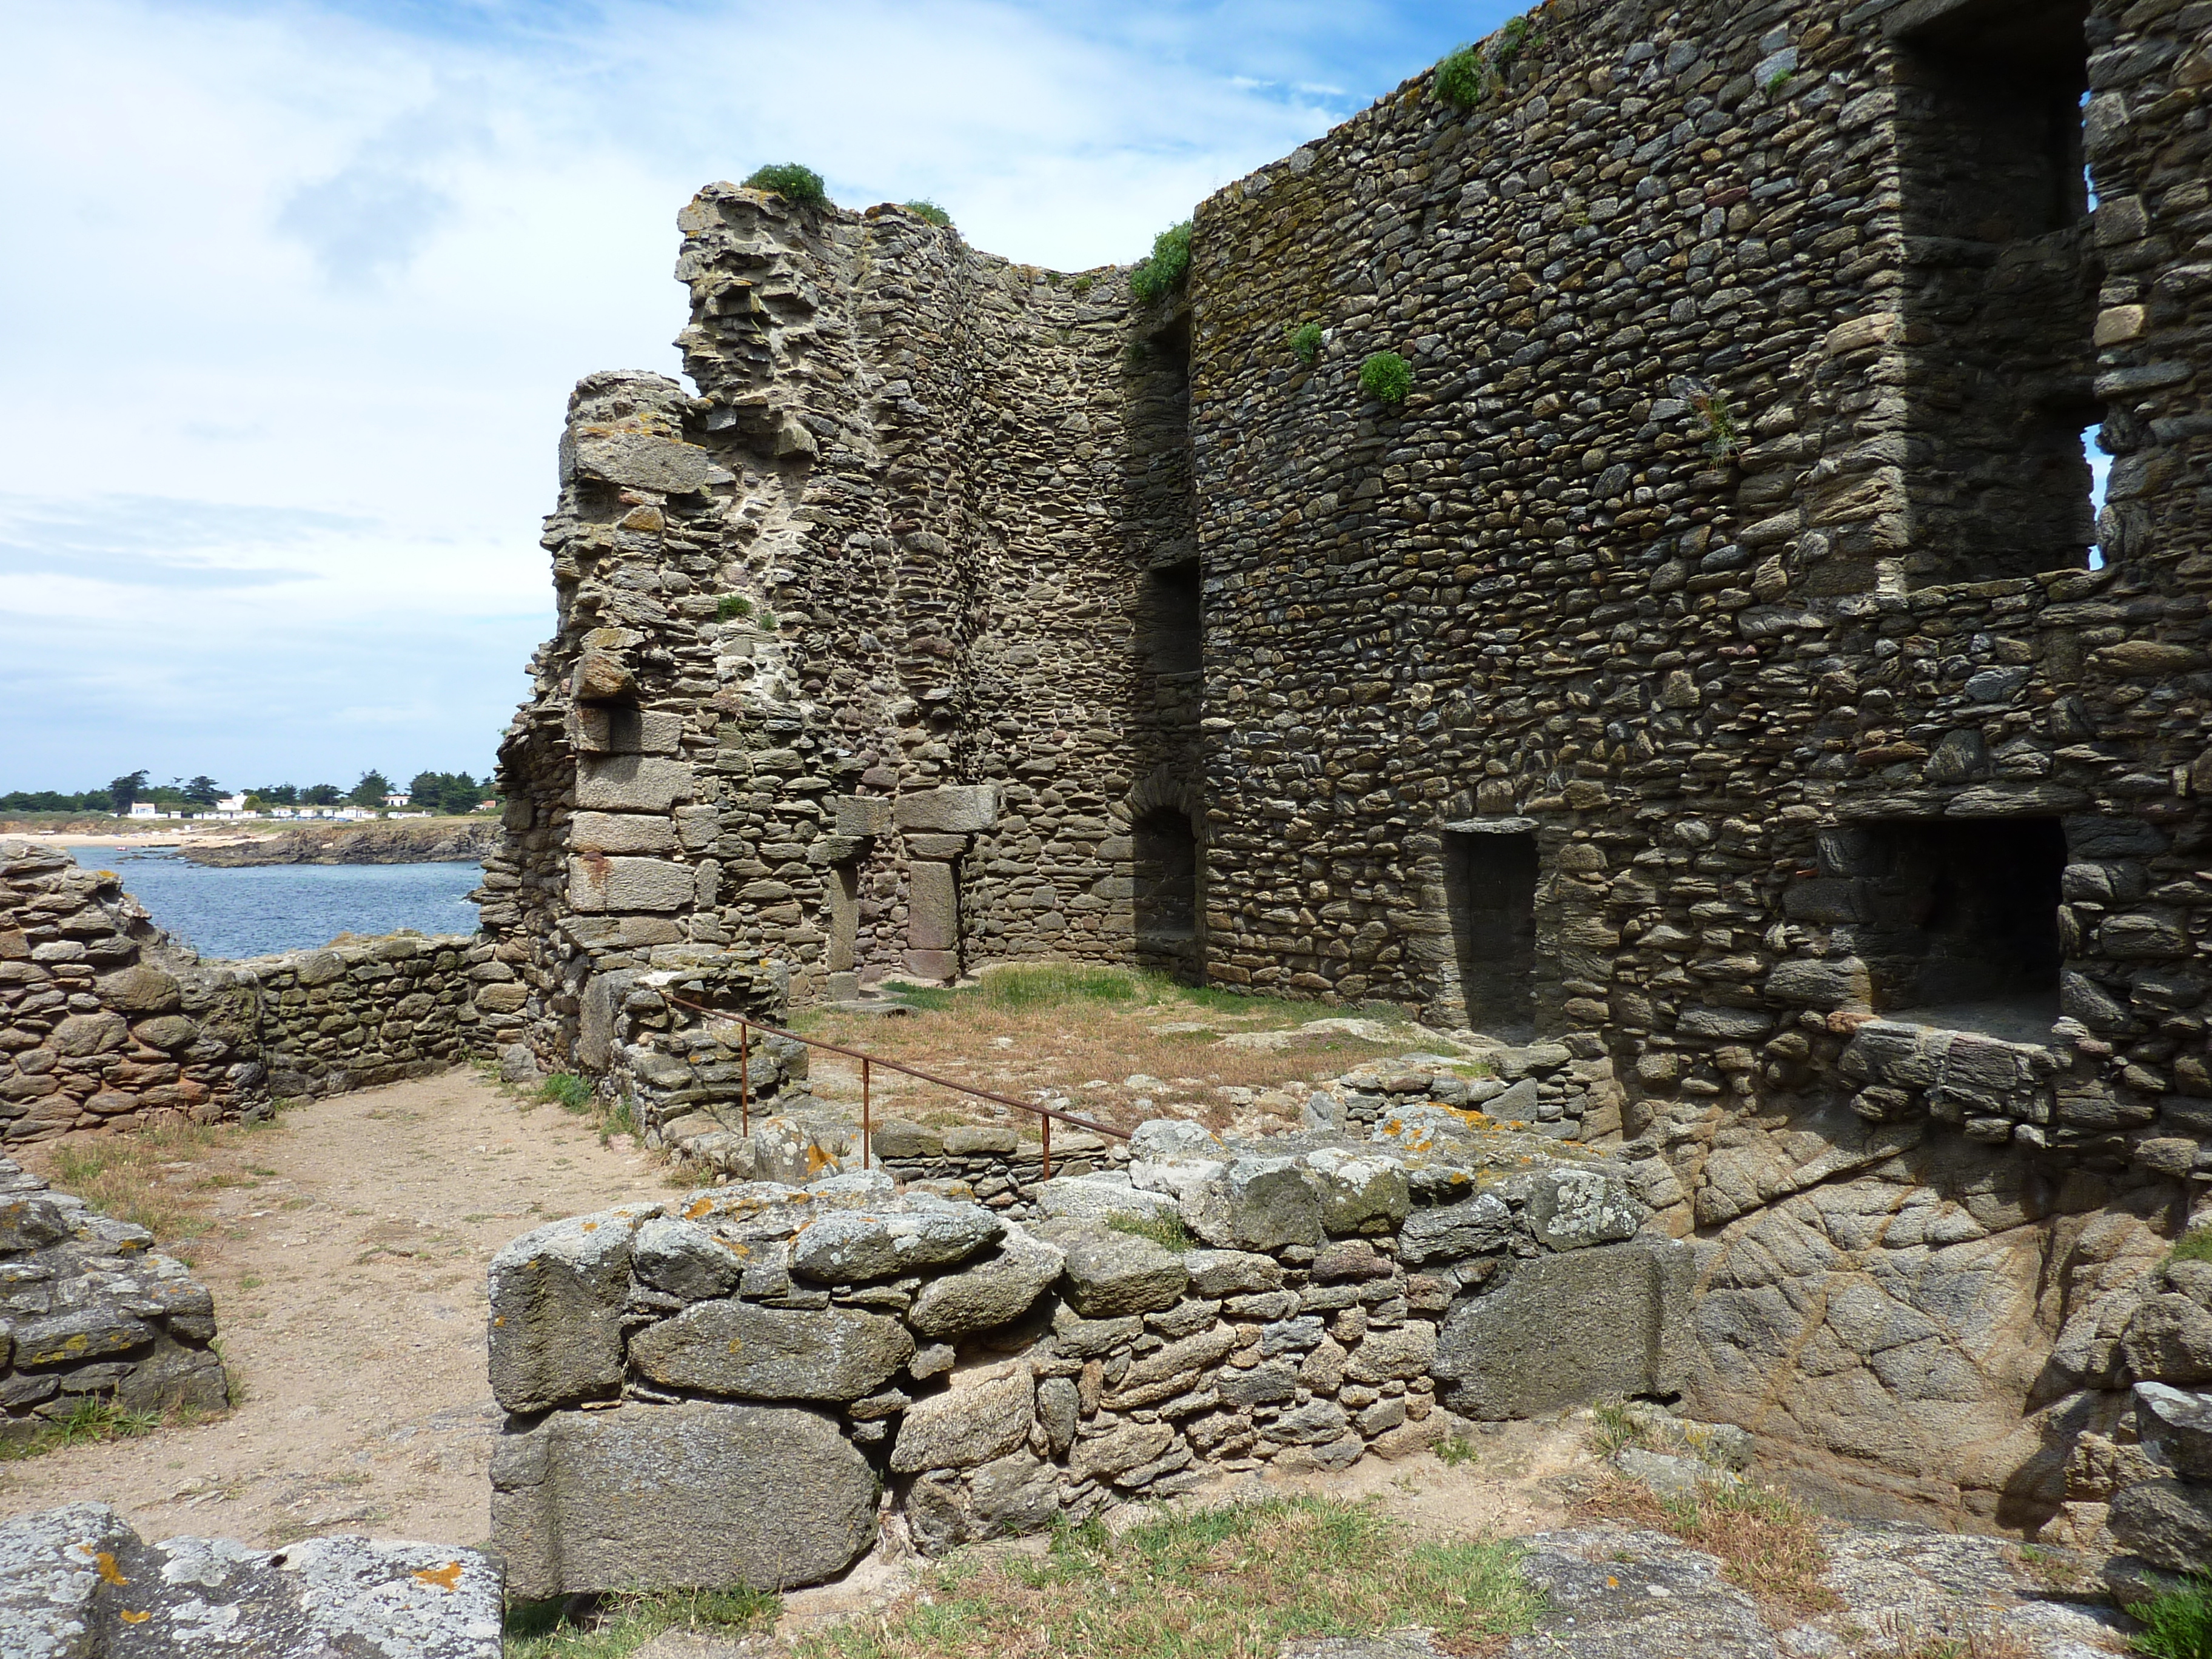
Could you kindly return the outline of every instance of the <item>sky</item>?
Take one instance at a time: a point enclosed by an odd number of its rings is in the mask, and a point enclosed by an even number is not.
[[[488,768],[552,618],[550,574],[536,536],[556,494],[555,450],[569,386],[598,368],[678,370],[675,214],[697,187],[775,160],[811,165],[844,206],[931,197],[979,248],[1065,270],[1134,258],[1204,196],[1337,123],[1509,14],[1505,4],[1309,0],[1084,6],[968,0],[866,3],[329,0],[325,3],[0,0],[0,789],[84,789],[143,767],[157,782],[206,772],[228,787]]]

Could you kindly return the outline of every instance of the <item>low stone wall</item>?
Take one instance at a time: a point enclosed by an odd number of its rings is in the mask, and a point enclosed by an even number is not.
[[[514,970],[482,937],[398,934],[238,962],[204,961],[169,939],[112,872],[80,869],[65,853],[24,842],[0,840],[0,1142],[34,1141],[78,1128],[133,1127],[168,1111],[207,1122],[264,1114],[273,1097],[331,1094],[435,1072],[493,1048],[515,1026],[523,996]]]
[[[259,990],[261,1055],[270,1093],[282,1097],[332,1094],[439,1072],[478,1052],[479,1000],[510,972],[492,959],[491,943],[469,935],[421,936],[402,933],[312,951],[251,959],[216,969],[254,981]]]
[[[538,1596],[625,1585],[799,1584],[834,1576],[872,1545],[886,1486],[925,1550],[1077,1520],[1127,1498],[1187,1491],[1218,1471],[1344,1468],[1364,1455],[1402,1455],[1443,1438],[1449,1411],[1501,1419],[1605,1396],[1673,1393],[1684,1370],[1690,1248],[1641,1231],[1649,1213],[1618,1164],[1541,1137],[1485,1129],[1473,1115],[1429,1106],[1398,1114],[1361,1142],[1331,1135],[1226,1145],[1193,1124],[1161,1121],[1140,1127],[1126,1169],[1036,1183],[1036,1223],[896,1186],[883,1171],[830,1176],[809,1186],[749,1182],[559,1222],[514,1241],[491,1266],[490,1380],[509,1422],[494,1455],[494,1529],[515,1595]],[[1164,1248],[1181,1227],[1204,1248]]]
[[[153,1235],[144,1228],[97,1214],[76,1197],[56,1193],[9,1160],[0,1158],[0,1438],[27,1439],[88,1399],[111,1399],[130,1410],[222,1409],[229,1403],[225,1372],[211,1346],[216,1334],[213,1298],[180,1261],[152,1251]]]

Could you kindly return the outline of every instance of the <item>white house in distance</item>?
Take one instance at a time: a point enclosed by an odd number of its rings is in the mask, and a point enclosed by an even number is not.
[[[155,803],[149,801],[133,801],[130,806],[128,816],[135,819],[152,819],[161,817],[160,810]]]
[[[410,793],[404,792],[395,792],[383,796],[384,805],[388,808],[401,808],[410,805],[411,797]]]

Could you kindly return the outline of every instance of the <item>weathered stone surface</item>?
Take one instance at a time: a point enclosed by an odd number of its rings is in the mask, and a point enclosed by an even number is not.
[[[584,854],[571,861],[568,902],[579,913],[672,911],[690,908],[695,896],[696,872],[689,866],[660,860]]]
[[[1344,1373],[1352,1382],[1370,1385],[1393,1380],[1409,1380],[1428,1374],[1437,1350],[1437,1328],[1425,1322],[1412,1322],[1393,1329],[1369,1331],[1353,1352]]]
[[[1061,1249],[1017,1230],[1007,1231],[993,1256],[968,1261],[958,1271],[933,1279],[923,1287],[906,1316],[909,1328],[924,1339],[945,1340],[1006,1324],[1024,1314],[1060,1274],[1066,1259]]]
[[[1448,1404],[1465,1415],[1487,1420],[1516,1418],[1607,1398],[1679,1393],[1687,1369],[1692,1264],[1687,1248],[1660,1241],[1638,1240],[1515,1261],[1486,1292],[1456,1302],[1439,1330],[1434,1374],[1450,1385],[1443,1393]]]
[[[645,1376],[666,1386],[749,1399],[849,1401],[874,1392],[892,1376],[915,1351],[913,1338],[896,1318],[853,1309],[775,1309],[742,1301],[700,1302],[638,1333],[630,1341],[630,1360]]]
[[[1568,1250],[1632,1238],[1649,1213],[1618,1172],[1575,1169],[1542,1171],[1536,1178],[1527,1200],[1530,1225],[1536,1237],[1553,1250]]]
[[[1065,1252],[1063,1279],[1068,1302],[1086,1319],[1107,1319],[1170,1307],[1184,1294],[1189,1274],[1180,1259],[1153,1242],[1139,1237],[1085,1226],[1056,1239]]]
[[[907,1207],[890,1212],[850,1212],[829,1215],[805,1229],[793,1243],[792,1267],[802,1277],[825,1283],[846,1284],[953,1266],[1000,1239],[1007,1231],[1002,1219],[977,1206],[915,1201]]]
[[[339,1536],[306,1538],[274,1553],[226,1540],[180,1536],[148,1546],[106,1504],[82,1504],[0,1522],[0,1650],[17,1659],[131,1659],[220,1648],[273,1659],[314,1659],[341,1653],[387,1659],[495,1659],[501,1650],[501,1573],[497,1563],[473,1548]]]
[[[1283,1282],[1283,1267],[1270,1256],[1256,1253],[1208,1249],[1186,1251],[1181,1258],[1189,1275],[1189,1294],[1212,1298],[1264,1292],[1279,1289]]]
[[[570,824],[570,845],[578,854],[654,854],[675,852],[678,844],[674,823],[666,816],[594,811],[576,812]]]
[[[656,1215],[643,1221],[636,1230],[632,1243],[631,1267],[639,1283],[692,1302],[726,1296],[736,1286],[752,1251],[706,1228],[678,1218]]]
[[[875,1538],[878,1480],[861,1453],[841,1436],[833,1420],[803,1409],[712,1404],[628,1405],[609,1413],[558,1413],[528,1428],[511,1428],[495,1445],[492,1470],[494,1540],[507,1561],[508,1593],[522,1599],[624,1588],[788,1587],[820,1581],[843,1571]]]
[[[2113,1536],[2126,1549],[2166,1572],[2198,1573],[2212,1557],[2212,1486],[2183,1480],[2160,1480],[2139,1482],[2122,1488],[2112,1498],[2108,1523]]]
[[[1179,1213],[1175,1198],[1101,1178],[1059,1176],[1035,1186],[1030,1192],[1041,1214],[1049,1219],[1099,1223],[1116,1215],[1150,1220],[1170,1219]]]
[[[2184,1391],[2156,1382],[2138,1382],[2132,1391],[2143,1437],[2183,1478],[2194,1481],[2212,1481],[2212,1393]]]
[[[580,811],[665,813],[676,804],[691,799],[696,785],[690,763],[669,757],[625,755],[583,758],[577,769],[575,805]]]
[[[1190,1229],[1206,1243],[1218,1247],[1271,1251],[1286,1245],[1315,1245],[1324,1237],[1320,1196],[1303,1160],[1289,1156],[1246,1155],[1235,1159],[1225,1172],[1182,1207]]]
[[[623,1357],[621,1320],[628,1293],[632,1241],[637,1225],[658,1212],[656,1206],[635,1207],[553,1223],[516,1239],[496,1254],[489,1267],[489,1373],[494,1395],[507,1411],[526,1414],[586,1399],[611,1397],[621,1386]]]
[[[1321,1148],[1305,1160],[1319,1200],[1321,1225],[1327,1233],[1337,1234],[1393,1229],[1406,1218],[1412,1206],[1405,1165],[1395,1158],[1350,1152],[1336,1148]]]
[[[1513,1216],[1508,1206],[1492,1194],[1483,1194],[1462,1202],[1419,1209],[1411,1213],[1399,1233],[1401,1258],[1410,1264],[1453,1261],[1505,1249],[1513,1233]]]
[[[951,1390],[919,1400],[905,1412],[891,1455],[890,1468],[895,1473],[973,1467],[1005,1456],[1023,1443],[1036,1417],[1036,1387],[1028,1363],[1014,1361],[969,1373],[955,1373]]]
[[[1069,1471],[1078,1479],[1113,1479],[1152,1462],[1166,1452],[1174,1439],[1174,1430],[1166,1423],[1142,1424],[1124,1420],[1100,1434],[1087,1436],[1079,1434],[1069,1455]]]
[[[972,834],[990,829],[997,820],[1000,805],[1000,787],[993,783],[942,787],[902,792],[893,804],[893,818],[901,831],[945,834]]]

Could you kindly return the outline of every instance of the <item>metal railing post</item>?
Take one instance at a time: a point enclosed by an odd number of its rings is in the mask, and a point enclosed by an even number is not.
[[[861,1146],[863,1170],[869,1169],[872,1152],[871,1060],[864,1056],[861,1061],[861,1078],[863,1087],[861,1117]]]
[[[1051,1150],[1050,1144],[1052,1120],[1048,1116],[1041,1116],[1042,1164],[1041,1179],[1048,1181],[1051,1179]]]

